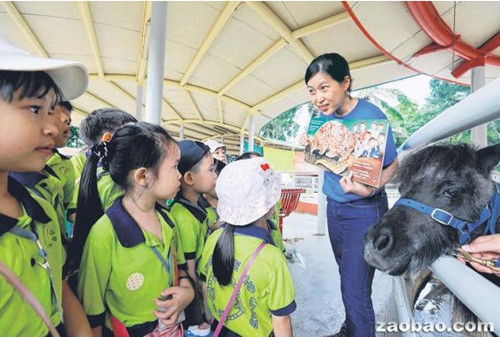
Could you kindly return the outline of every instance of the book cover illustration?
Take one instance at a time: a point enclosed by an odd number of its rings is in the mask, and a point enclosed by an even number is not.
[[[305,149],[305,161],[315,165],[323,167],[339,175],[346,175],[352,170],[354,180],[375,187],[379,187],[383,165],[389,121],[385,119],[358,119],[332,120],[313,115],[308,128],[307,134],[310,140]]]

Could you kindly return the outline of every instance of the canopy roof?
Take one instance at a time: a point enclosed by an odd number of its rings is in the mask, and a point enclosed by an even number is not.
[[[351,63],[354,90],[422,73],[467,84],[471,76],[467,64],[485,64],[486,81],[500,77],[500,39],[500,2],[429,2],[425,11],[422,3],[388,2],[315,2],[305,1],[281,2],[193,2],[168,2],[162,123],[175,136],[179,136],[179,125],[184,124],[186,138],[200,140],[223,136],[230,152],[237,152],[240,131],[246,132],[250,115],[255,115],[255,134],[266,123],[282,112],[308,100],[303,78],[306,67],[314,57],[327,52],[339,52]],[[135,115],[137,84],[145,85],[151,10],[151,2],[17,2],[0,2],[0,30],[20,46],[36,54],[80,61],[88,67],[91,77],[89,88],[83,96],[73,101],[76,111],[74,118],[76,126],[92,110],[106,106],[114,106]],[[462,72],[466,71],[458,78],[451,73]],[[460,65],[464,59],[475,61]],[[438,15],[432,17],[433,6]]]

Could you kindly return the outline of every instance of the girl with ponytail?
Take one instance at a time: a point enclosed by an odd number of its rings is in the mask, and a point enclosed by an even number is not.
[[[273,240],[268,230],[267,219],[272,213],[281,193],[280,177],[262,157],[232,162],[221,171],[216,184],[218,199],[217,211],[223,226],[212,234],[207,240],[199,266],[206,305],[214,320],[212,326],[214,330],[220,330],[219,336],[229,337],[238,336],[292,336],[291,320],[289,316],[296,308],[293,282],[284,256],[280,250],[272,244]],[[242,286],[239,290],[237,286],[241,280]],[[246,268],[247,274],[240,278]]]
[[[77,221],[74,244],[85,244],[82,254],[72,255],[73,259],[81,260],[78,276],[77,292],[93,329],[94,336],[112,336],[111,328],[118,337],[118,327],[127,331],[124,336],[137,337],[151,334],[159,326],[176,329],[179,315],[193,299],[194,291],[187,274],[183,251],[180,247],[177,229],[163,207],[166,200],[174,197],[180,185],[177,166],[180,156],[178,144],[161,126],[140,122],[126,125],[117,130],[110,142],[102,142],[92,147],[92,152],[85,165],[82,176],[78,200]],[[121,187],[125,194],[119,198],[103,213],[98,194],[96,169],[100,160],[114,183]]]

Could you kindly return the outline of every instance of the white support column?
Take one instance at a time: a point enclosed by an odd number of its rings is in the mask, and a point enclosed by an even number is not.
[[[318,201],[317,199],[318,204],[317,227],[317,235],[325,235],[326,231],[326,195],[322,191],[322,187],[324,183],[324,173],[325,173],[323,169],[321,169],[318,174]]]
[[[135,116],[138,121],[141,121],[142,117],[142,113],[143,97],[143,87],[141,84],[137,84],[136,93],[136,114]]]
[[[476,127],[471,130],[471,136],[472,144],[480,148],[487,146],[487,123],[476,126]],[[478,66],[473,68],[472,67],[471,76],[471,91],[474,92],[485,85],[485,66]]]
[[[254,135],[255,121],[255,117],[256,116],[252,115],[249,117],[248,130],[249,134],[248,145],[248,151],[254,151]]]
[[[184,140],[184,124],[181,124],[179,128],[179,138],[180,140]]]
[[[240,155],[244,153],[244,133],[240,133]]]
[[[167,1],[153,1],[151,5],[151,24],[149,50],[147,81],[146,106],[145,121],[159,125],[161,121],[162,106],[165,53],[167,5]]]

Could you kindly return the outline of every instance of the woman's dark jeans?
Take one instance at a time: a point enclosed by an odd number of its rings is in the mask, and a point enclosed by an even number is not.
[[[346,313],[347,335],[351,337],[375,337],[375,320],[371,296],[374,268],[368,265],[364,259],[364,252],[363,237],[368,227],[377,222],[388,209],[387,196],[384,190],[372,197],[345,203],[339,203],[327,197],[327,219],[330,241],[340,271],[342,297]]]

